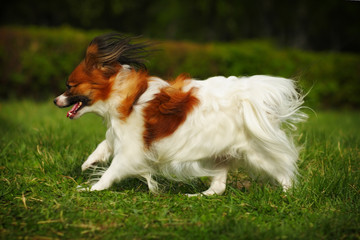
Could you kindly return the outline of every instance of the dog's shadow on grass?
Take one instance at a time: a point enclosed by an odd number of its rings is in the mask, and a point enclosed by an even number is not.
[[[191,194],[203,192],[209,188],[211,180],[207,177],[197,178],[183,182],[183,181],[170,180],[164,177],[156,176],[155,179],[158,183],[158,194]],[[149,193],[150,191],[147,184],[145,180],[133,177],[125,179],[119,182],[114,183],[109,189],[110,191],[119,192],[126,192],[131,191],[145,193]],[[230,188],[236,189],[243,192],[249,190],[252,184],[250,179],[242,174],[230,174],[227,185]],[[73,174],[79,176],[79,180],[84,182],[79,184],[82,184],[90,186],[88,179],[91,179],[89,172],[81,173],[79,167],[75,170],[74,168]]]
[[[163,177],[157,177],[156,180],[159,184],[159,194],[168,194],[172,195],[183,194],[191,194],[200,193],[208,189],[210,185],[210,179],[206,177],[198,178],[183,182],[172,180],[167,179]],[[149,193],[150,191],[146,183],[136,178],[129,178],[115,184],[109,189],[118,192],[123,192],[132,191],[136,192]],[[245,192],[249,191],[252,186],[252,181],[248,179],[231,179],[231,176],[227,184],[227,188],[230,189],[230,188],[237,191]],[[256,184],[261,187],[262,185],[263,187],[267,184],[261,183]]]
[[[160,176],[155,176],[154,180],[155,179],[158,183],[158,193],[179,194],[189,194],[201,192],[206,190],[210,185],[210,179],[205,177],[203,178],[198,178],[182,182],[174,180],[170,180]],[[99,176],[94,176],[94,172],[103,171],[108,168],[108,164],[99,164],[92,169],[89,169],[84,172],[81,172],[81,165],[75,164],[72,169],[65,173],[70,176],[77,176],[76,178],[79,185],[85,188],[89,187],[96,182],[95,178],[99,178]],[[135,177],[131,178],[128,178],[115,183],[108,189],[116,192],[125,192],[129,191],[142,192],[150,192],[146,181]]]
[[[158,182],[158,193],[173,194],[190,194],[203,192],[209,188],[211,181],[208,177],[195,178],[191,180],[186,181],[182,181],[170,180],[164,177],[156,175],[154,179]],[[141,179],[133,177],[125,179],[119,182],[114,183],[109,189],[109,190],[117,192],[125,192],[132,191],[136,192],[149,193],[150,191],[146,182],[145,179]],[[228,175],[227,187],[235,189],[245,192],[251,188],[251,179],[247,175],[240,172],[235,172]],[[96,182],[93,178],[92,172],[97,170],[86,170],[85,172],[81,172],[81,166],[77,164],[68,172],[66,173],[70,176],[78,176],[76,180],[79,180],[79,184],[84,187],[89,187]],[[105,170],[108,166],[108,164],[99,164],[95,167]]]
[[[189,194],[196,193],[204,191],[209,187],[208,178],[195,179],[184,182],[177,181],[173,180],[169,180],[165,178],[161,177],[157,177],[156,180],[158,183],[158,193],[177,194]],[[122,192],[131,191],[147,193],[150,192],[147,183],[137,178],[129,178],[114,184],[110,189],[118,192]]]
[[[182,194],[191,194],[200,193],[206,190],[210,187],[211,179],[208,177],[195,178],[184,182],[182,181],[170,180],[164,177],[156,176],[155,179],[158,183],[158,190],[157,194],[169,194],[173,195]],[[145,179],[142,180],[138,178],[134,177],[125,179],[119,182],[114,183],[108,190],[120,193],[123,192],[132,192],[151,193],[145,180]],[[87,170],[84,172],[81,171],[81,164],[75,163],[62,174],[66,176],[72,176],[78,185],[77,188],[87,190],[96,182],[92,176],[93,170]],[[227,185],[227,189],[233,189],[237,191],[246,192],[251,189],[253,180],[245,174],[241,172],[233,172],[228,175]],[[98,164],[96,167],[106,169],[108,164]],[[264,185],[264,183],[257,183],[256,185],[260,186]]]

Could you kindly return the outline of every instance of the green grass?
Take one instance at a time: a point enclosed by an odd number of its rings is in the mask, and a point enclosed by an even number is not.
[[[30,101],[0,103],[0,232],[1,239],[150,239],[360,239],[360,170],[360,139],[359,112],[319,112],[317,118],[312,112],[309,121],[301,126],[296,140],[305,145],[299,161],[300,174],[298,186],[286,194],[276,187],[251,181],[251,186],[246,188],[241,185],[249,180],[241,173],[230,174],[227,190],[223,196],[187,198],[183,193],[196,192],[207,188],[207,179],[199,180],[189,184],[162,181],[164,185],[164,193],[157,195],[149,193],[145,184],[137,179],[126,180],[106,191],[98,192],[77,192],[76,186],[87,181],[88,177],[80,172],[81,164],[103,138],[105,129],[100,118],[93,115],[87,115],[76,121],[66,120],[66,110],[57,109],[51,102],[38,104]]]

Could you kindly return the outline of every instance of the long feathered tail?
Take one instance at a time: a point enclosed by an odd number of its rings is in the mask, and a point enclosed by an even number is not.
[[[303,121],[307,119],[307,115],[300,111],[304,102],[303,97],[296,89],[294,81],[289,79],[258,75],[260,76],[253,76],[243,80],[248,88],[248,95],[246,99],[251,105],[253,109],[258,115],[258,117],[264,118],[264,124],[269,120],[275,122],[284,123],[288,124],[291,128],[296,129],[295,124]]]
[[[241,100],[242,111],[244,124],[247,134],[251,139],[247,156],[248,163],[255,169],[264,171],[277,180],[286,189],[290,187],[297,172],[296,161],[298,158],[298,151],[288,130],[284,129],[286,124],[291,131],[296,129],[295,123],[304,121],[308,116],[301,111],[304,97],[296,90],[295,82],[289,79],[265,76],[255,76],[241,79],[246,94]]]

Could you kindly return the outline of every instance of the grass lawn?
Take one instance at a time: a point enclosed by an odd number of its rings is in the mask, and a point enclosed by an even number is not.
[[[250,180],[241,172],[231,173],[224,196],[201,197],[189,198],[183,195],[207,189],[207,178],[187,184],[179,183],[162,180],[164,191],[161,195],[150,194],[144,183],[136,179],[129,179],[115,185],[109,190],[98,192],[77,192],[76,187],[88,180],[88,175],[81,173],[80,167],[82,163],[104,137],[105,129],[101,119],[94,115],[87,115],[78,120],[72,121],[66,119],[66,109],[57,109],[50,101],[46,103],[36,103],[29,101],[0,103],[0,239],[15,239],[19,238],[34,239],[360,239],[360,112],[318,112],[317,116],[310,112],[310,120],[299,128],[297,139],[304,147],[299,160],[299,171],[301,175],[297,187],[286,194],[278,187]]]

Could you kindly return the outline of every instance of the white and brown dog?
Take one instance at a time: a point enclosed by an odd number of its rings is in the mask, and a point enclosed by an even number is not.
[[[116,181],[129,177],[138,177],[146,179],[150,191],[157,192],[157,184],[152,176],[160,174],[170,178],[182,180],[195,177],[210,176],[212,180],[210,188],[201,194],[207,195],[222,194],[225,190],[228,171],[240,167],[268,176],[280,183],[285,190],[292,186],[297,171],[296,162],[298,158],[298,151],[290,135],[282,129],[284,123],[293,128],[295,123],[305,119],[306,115],[299,110],[303,102],[303,97],[297,92],[293,80],[267,76],[237,77],[213,77],[206,80],[195,80],[183,75],[170,82],[148,75],[140,56],[145,52],[146,45],[137,43],[131,44],[132,39],[114,33],[96,37],[88,46],[85,59],[74,69],[67,82],[67,90],[53,101],[59,107],[73,106],[66,116],[72,119],[76,119],[88,112],[96,113],[104,118],[108,128],[105,139],[81,166],[83,171],[98,162],[104,162],[112,158],[111,164],[96,183],[92,185],[91,190],[103,190],[108,188]]]

